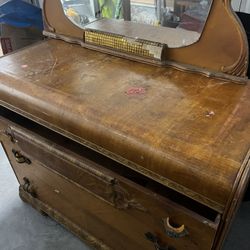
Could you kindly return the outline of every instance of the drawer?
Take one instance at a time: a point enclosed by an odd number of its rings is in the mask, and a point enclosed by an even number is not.
[[[170,249],[183,250],[188,249],[192,250],[211,249],[219,223],[219,216],[211,211],[208,216],[203,216],[200,210],[200,204],[192,203],[192,210],[190,205],[191,200],[183,198],[182,205],[170,199],[174,195],[163,194],[162,187],[154,183],[148,182],[146,178],[128,170],[123,166],[93,151],[75,143],[59,135],[44,133],[40,130],[36,132],[31,132],[19,126],[11,125],[6,131],[4,146],[21,185],[35,197],[57,211],[72,222],[96,237],[113,249],[157,249],[161,250]]]

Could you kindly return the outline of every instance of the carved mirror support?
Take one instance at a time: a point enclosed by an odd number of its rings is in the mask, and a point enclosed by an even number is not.
[[[242,82],[248,81],[246,75],[248,67],[248,44],[244,29],[232,9],[230,0],[220,0],[216,1],[208,0],[140,0],[70,0],[44,0],[45,35],[50,37],[64,40],[68,42],[77,43],[84,47],[135,60],[165,66],[172,66],[182,70],[197,72],[207,75]]]

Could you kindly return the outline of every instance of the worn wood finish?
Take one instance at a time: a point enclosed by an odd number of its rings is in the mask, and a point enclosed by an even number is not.
[[[161,240],[162,244],[171,246],[175,249],[192,250],[211,249],[213,244],[216,231],[220,221],[216,218],[212,221],[193,212],[145,188],[141,187],[127,179],[112,172],[71,152],[65,148],[59,146],[54,142],[41,137],[7,121],[2,120],[2,139],[3,145],[20,183],[20,195],[38,209],[51,215],[58,219],[62,218],[65,225],[72,230],[77,227],[101,240],[93,242],[99,247],[103,243],[114,249],[153,249],[153,244],[145,238],[145,233],[149,232],[154,234]],[[106,200],[96,187],[100,186],[102,179],[108,180],[112,177],[120,182],[116,186],[104,185],[102,190],[103,194],[110,193],[110,187],[119,199],[118,206],[112,202]],[[162,222],[168,218],[176,224],[185,227],[185,234],[177,234],[171,231],[170,236],[165,236],[168,229]],[[13,154],[13,149],[26,156],[30,159],[30,163],[19,163]],[[130,205],[122,196],[128,197],[132,194]],[[25,186],[25,180],[29,180],[29,187]],[[71,164],[71,170],[67,169],[67,164]],[[72,157],[75,161],[68,160]],[[66,161],[64,156],[69,157]],[[92,179],[88,176],[92,174]],[[82,181],[86,177],[86,182]]]
[[[96,248],[103,249],[144,249],[165,248],[168,245],[179,250],[221,249],[222,244],[247,185],[250,171],[250,123],[249,116],[250,96],[250,86],[207,77],[200,75],[131,61],[55,40],[48,40],[0,59],[0,140],[6,151],[20,184],[20,197],[39,210],[50,215]],[[74,28],[69,34],[79,35],[81,31]],[[223,8],[219,0],[212,8]],[[234,45],[237,51],[240,34]],[[235,58],[235,54],[230,54],[230,60]],[[242,70],[240,63],[235,68]],[[225,62],[223,55],[220,63]],[[56,32],[52,27],[49,32]],[[56,5],[58,1],[50,1]]]
[[[29,203],[32,207],[39,211],[43,216],[49,216],[53,219],[55,220],[73,233],[77,236],[83,241],[87,244],[94,249],[101,250],[111,250],[111,248],[107,246],[102,242],[96,238],[85,231],[79,226],[74,223],[69,219],[65,217],[65,216],[48,205],[48,204],[41,201],[36,198],[35,198],[30,194],[25,191],[20,186],[19,191],[19,195],[21,199],[25,202]]]
[[[181,48],[170,48],[166,51],[165,64],[179,68],[183,70],[191,70],[203,73],[209,75],[208,71],[216,73],[214,72],[218,72],[218,77],[229,78],[225,75],[239,77],[238,81],[245,81],[248,67],[248,43],[244,29],[232,9],[230,0],[220,0],[218,1],[213,1],[211,10],[203,32],[199,41],[189,46]],[[48,31],[53,33],[45,33],[49,36],[64,39],[68,41],[80,43],[82,46],[86,46],[83,41],[84,34],[84,30],[74,25],[64,14],[60,0],[51,1],[45,0],[44,3],[44,12],[45,20],[49,27]],[[122,54],[110,51],[109,52],[122,57]],[[128,56],[132,59],[133,59],[133,56]],[[226,75],[220,74],[225,73]]]
[[[143,236],[146,229],[156,235],[163,243],[178,249],[220,249],[227,230],[231,222],[231,214],[236,213],[235,205],[239,203],[244,190],[249,178],[249,154],[243,163],[244,167],[236,192],[232,197],[234,201],[226,208],[220,223],[220,216],[211,221],[207,217],[203,217],[157,194],[143,188],[106,169],[102,166],[88,160],[67,149],[70,141],[59,140],[55,136],[56,141],[51,141],[54,137],[49,135],[50,140],[17,125],[5,119],[0,119],[0,139],[5,149],[14,171],[20,181],[20,195],[23,200],[28,202],[42,213],[44,212],[64,225],[83,240],[96,249],[109,249],[107,245],[115,249],[123,241],[127,242],[123,249],[137,249],[141,247],[145,249],[153,249],[153,245],[149,245]],[[101,179],[109,180],[119,179],[120,185],[133,195],[133,203],[138,206],[117,206],[104,200],[98,193]],[[188,231],[188,235],[175,239],[164,236],[164,225],[161,220],[169,217],[177,224],[183,224]],[[13,149],[30,160],[25,162],[20,162],[13,153]],[[40,127],[34,128],[31,122],[27,128],[38,132],[42,135],[44,134]],[[31,186],[25,188],[24,178],[29,179]],[[63,148],[55,142],[64,143],[67,148]],[[217,231],[217,241],[212,245]],[[131,225],[136,229],[131,232]],[[91,180],[90,175],[97,177]],[[124,221],[129,222],[127,228]],[[143,243],[137,247],[138,241]],[[216,230],[220,224],[220,230]],[[89,208],[86,204],[91,204]],[[226,210],[230,210],[228,215]],[[95,210],[101,207],[101,210]],[[100,217],[96,218],[99,213]]]
[[[176,70],[154,67],[128,61],[71,45],[59,41],[51,40],[39,44],[16,54],[0,59],[0,86],[1,104],[15,110],[92,148],[160,182],[165,185],[221,212],[224,210],[231,192],[249,148],[248,136],[250,128],[248,107],[250,98],[249,86],[238,86],[232,83],[226,83],[220,80],[210,79],[194,74],[182,73]],[[135,87],[141,88],[144,92],[135,94],[128,91]]]

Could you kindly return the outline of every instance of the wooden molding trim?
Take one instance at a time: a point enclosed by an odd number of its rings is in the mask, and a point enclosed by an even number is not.
[[[174,49],[169,49],[168,59],[174,61],[181,63],[189,64],[200,67],[209,69],[210,70],[220,72],[239,77],[246,77],[248,65],[248,43],[244,29],[231,7],[231,0],[220,0],[216,1],[213,1],[212,7],[205,27],[200,39],[197,43],[184,48]]]
[[[213,72],[212,77],[217,75],[213,73],[218,72],[218,77],[223,78],[228,78],[234,81],[236,77],[239,78],[237,81],[247,82],[247,75],[249,52],[247,39],[245,31],[241,23],[232,9],[231,4],[231,0],[214,0],[204,29],[199,41],[191,45],[180,48],[171,48],[167,49],[164,62],[162,64],[190,71],[195,67],[196,71],[207,75],[207,72]],[[62,5],[60,0],[52,0],[54,1],[44,0],[44,7],[45,33],[49,36],[54,33],[56,36],[51,35],[52,38],[59,37],[64,40],[79,43],[79,40],[83,42],[81,44],[84,48],[84,30],[74,24],[65,16]],[[110,50],[110,53],[123,57],[122,54],[115,51]],[[135,59],[131,54],[130,59]],[[71,39],[63,39],[63,37],[67,37]],[[103,48],[101,52],[105,52]],[[183,65],[188,65],[184,67]]]

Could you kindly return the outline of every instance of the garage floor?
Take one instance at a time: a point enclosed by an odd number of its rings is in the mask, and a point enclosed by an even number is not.
[[[18,184],[9,164],[7,159],[4,154],[2,149],[0,146],[0,250],[86,250],[90,249],[81,242],[81,241],[50,218],[41,216],[38,212],[20,200],[18,194]],[[250,202],[244,202],[241,207],[225,245],[224,250],[250,250],[250,239],[249,235],[250,229]]]

